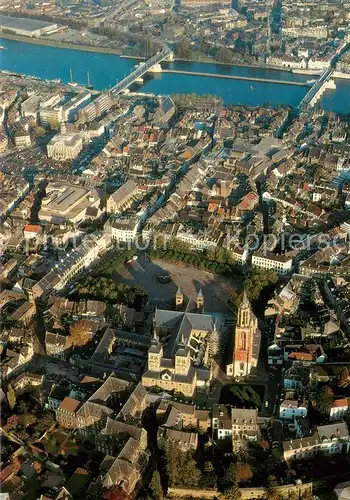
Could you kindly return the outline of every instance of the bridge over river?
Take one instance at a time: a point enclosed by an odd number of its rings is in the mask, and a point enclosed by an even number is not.
[[[312,87],[304,97],[300,103],[298,107],[300,108],[298,109],[306,109],[317,95],[318,93],[322,91],[322,87],[328,82],[332,75],[334,70],[331,66],[323,72],[319,78],[314,84]]]
[[[110,90],[111,95],[115,96],[119,94],[126,89],[139,78],[141,77],[149,71],[155,66],[156,66],[162,61],[166,59],[172,60],[173,54],[172,50],[168,47],[164,47],[164,49],[156,54],[146,61],[138,66],[135,70],[122,80],[113,87]]]

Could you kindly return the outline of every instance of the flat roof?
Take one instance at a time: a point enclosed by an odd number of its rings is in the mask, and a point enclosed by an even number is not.
[[[0,26],[8,28],[19,29],[30,31],[35,31],[44,28],[53,27],[58,26],[54,23],[52,23],[31,19],[11,17],[11,16],[0,15]]]

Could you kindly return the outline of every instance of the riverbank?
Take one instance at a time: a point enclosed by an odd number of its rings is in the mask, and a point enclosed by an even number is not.
[[[335,71],[332,76],[335,78],[344,79],[350,79],[350,73],[346,73],[340,72]]]
[[[199,72],[193,71],[166,69],[162,69],[162,73],[177,74],[193,76],[207,77],[227,79],[247,81],[267,83],[283,84],[290,85],[304,86],[308,86],[307,82],[290,81],[273,79],[254,77],[256,76],[249,77],[234,75],[230,75],[211,73]]]
[[[57,48],[68,49],[79,51],[97,53],[117,55],[124,59],[145,60],[146,58],[142,56],[123,54],[121,48],[98,47],[89,45],[81,45],[55,41],[45,37],[41,38],[33,38],[5,33],[0,33],[0,39],[2,38],[20,42],[32,44],[36,45],[49,46]],[[311,75],[317,75],[317,72],[309,72],[309,70],[293,70],[264,64],[252,63],[241,63],[235,62],[229,63],[217,61],[210,58],[200,59],[202,58],[192,59],[194,58],[187,59],[174,57],[174,61],[178,62],[201,63],[206,63],[229,67],[235,66],[240,67],[253,68],[278,71],[282,71],[293,74],[294,73],[307,74]],[[163,62],[167,65],[167,60]]]
[[[98,47],[87,45],[81,45],[56,41],[45,38],[33,38],[0,32],[0,38],[26,43],[37,45],[56,47],[57,48],[70,49],[80,51],[97,53],[101,53],[117,55],[121,56],[122,52],[121,49],[104,47]],[[142,59],[135,56],[122,56],[133,58]]]
[[[230,67],[235,66],[240,67],[261,69],[277,71],[279,72],[282,71],[287,73],[296,74],[303,74],[313,76],[317,76],[322,73],[322,71],[305,69],[292,69],[284,67],[280,67],[267,64],[257,63],[226,62],[217,61],[210,58],[200,59],[191,58],[187,59],[174,57],[174,61],[178,62],[201,63],[206,63],[218,65],[223,66],[228,66]],[[168,63],[165,60],[164,63]]]

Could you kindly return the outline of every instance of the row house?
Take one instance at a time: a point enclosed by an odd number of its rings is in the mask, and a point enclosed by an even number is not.
[[[286,461],[290,461],[298,459],[309,458],[313,457],[319,452],[330,454],[334,454],[349,453],[350,449],[350,438],[348,428],[345,422],[338,422],[333,424],[321,426],[318,426],[316,431],[313,435],[295,439],[291,439],[283,442],[283,456]]]
[[[288,274],[292,271],[293,267],[293,257],[286,255],[278,255],[271,252],[263,251],[258,251],[253,253],[252,258],[252,265],[259,268],[264,269],[269,269],[274,270],[277,274],[284,275]]]
[[[105,232],[97,231],[93,233],[86,235],[79,246],[66,255],[59,263],[55,265],[55,268],[46,275],[37,283],[32,287],[33,295],[37,298],[49,293],[54,290],[59,291],[63,289],[66,285],[74,279],[93,263],[99,256],[99,255],[109,247],[111,242],[110,235]]]

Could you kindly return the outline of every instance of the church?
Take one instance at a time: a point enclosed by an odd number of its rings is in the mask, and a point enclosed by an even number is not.
[[[181,393],[187,397],[193,397],[196,391],[205,391],[209,389],[211,374],[211,360],[218,354],[219,344],[219,336],[217,320],[211,315],[203,312],[204,305],[203,294],[199,291],[196,299],[195,312],[190,312],[189,308],[183,309],[183,295],[180,289],[176,293],[175,302],[176,310],[163,310],[159,309],[155,311],[152,342],[148,352],[148,359],[147,370],[142,377],[142,384],[146,387],[156,386],[167,391],[174,390]]]
[[[252,310],[251,305],[247,297],[246,292],[244,292],[243,299],[238,309],[236,326],[235,331],[234,347],[232,361],[226,368],[227,375],[234,378],[240,378],[247,377],[252,374],[257,366],[259,354],[261,337],[261,333],[258,327],[258,321]]]

